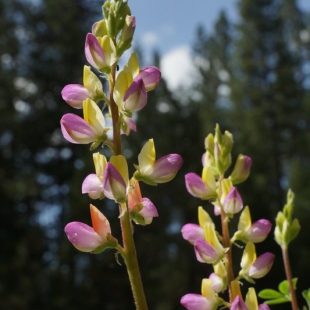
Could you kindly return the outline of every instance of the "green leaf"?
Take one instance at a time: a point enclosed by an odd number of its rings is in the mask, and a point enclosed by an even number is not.
[[[264,303],[268,305],[274,305],[283,303],[292,301],[289,299],[291,298],[286,297],[282,297],[284,298],[273,299],[265,301]]]
[[[289,284],[287,280],[282,281],[279,285],[278,288],[281,293],[285,295],[290,295],[290,293]],[[293,278],[292,281],[293,282],[293,286],[294,290],[296,289],[298,278]]]
[[[284,295],[289,295],[290,293],[289,288],[289,284],[287,280],[285,280],[281,282],[278,287],[279,291]]]
[[[308,309],[310,310],[310,287],[308,290],[304,290],[302,293],[302,295],[306,301],[307,303]]]
[[[284,295],[279,292],[275,290],[271,289],[265,289],[261,291],[260,291],[258,295],[260,298],[267,299],[280,299],[285,297]]]

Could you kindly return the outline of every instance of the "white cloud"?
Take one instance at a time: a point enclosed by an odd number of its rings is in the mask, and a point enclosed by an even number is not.
[[[179,87],[183,87],[188,88],[191,86],[191,81],[195,80],[194,79],[195,73],[195,68],[193,63],[193,59],[191,55],[191,51],[189,46],[185,45],[186,46],[180,46],[170,51],[162,57],[160,65],[163,77],[166,79],[168,86],[171,90],[175,90]]]
[[[154,32],[146,32],[142,34],[142,39],[141,37],[142,42],[142,46],[146,45],[147,46],[152,46],[156,45],[159,41],[159,36]]]

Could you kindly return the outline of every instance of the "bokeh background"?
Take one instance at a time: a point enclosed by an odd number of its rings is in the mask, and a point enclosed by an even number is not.
[[[310,244],[309,240],[310,202],[310,12],[309,1],[283,0],[260,0],[216,1],[150,1],[130,0],[129,4],[138,21],[134,46],[140,57],[141,67],[154,64],[161,68],[164,77],[156,91],[149,94],[148,104],[139,114],[137,120],[138,131],[123,139],[125,153],[132,168],[143,143],[154,137],[158,157],[170,153],[180,153],[185,161],[174,181],[156,187],[142,186],[143,196],[151,198],[161,215],[148,227],[135,226],[136,244],[150,310],[167,310],[182,309],[178,301],[186,292],[199,293],[202,278],[207,277],[211,271],[209,266],[197,262],[191,245],[182,240],[180,230],[185,223],[197,221],[197,206],[202,205],[212,214],[212,207],[206,202],[191,197],[185,190],[184,174],[190,172],[200,173],[205,136],[213,131],[216,123],[234,135],[235,143],[233,154],[234,158],[240,153],[249,155],[253,160],[252,172],[248,181],[238,186],[245,203],[251,207],[253,220],[267,218],[273,221],[278,211],[282,209],[288,187],[296,193],[295,216],[299,218],[302,228],[299,237],[291,244],[291,259],[294,276],[299,278],[297,291],[301,308],[301,291],[310,286],[309,275]],[[0,310],[103,309],[109,310],[135,309],[124,265],[118,265],[113,250],[99,255],[92,255],[79,252],[69,243],[63,231],[65,225],[72,220],[90,223],[89,208],[90,199],[81,193],[81,182],[94,169],[88,146],[71,145],[62,138],[59,127],[59,121],[62,115],[73,111],[61,98],[60,93],[65,84],[82,82],[85,36],[94,22],[100,19],[102,0],[1,0],[0,5],[0,277]],[[257,290],[267,287],[275,288],[284,277],[280,252],[271,235],[263,244],[258,245],[257,252],[271,251],[277,255],[274,267],[266,277],[257,281]],[[110,219],[114,236],[120,236],[116,205],[105,201],[94,201],[95,205]],[[282,304],[271,309],[291,309]],[[237,258],[241,249],[233,248]],[[236,257],[235,273],[240,267]]]

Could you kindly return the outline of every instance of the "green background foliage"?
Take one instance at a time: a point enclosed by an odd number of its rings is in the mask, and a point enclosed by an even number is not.
[[[207,266],[196,261],[192,246],[181,238],[180,229],[184,223],[197,223],[197,206],[202,205],[212,214],[212,206],[190,196],[185,189],[184,174],[190,172],[200,173],[205,136],[214,130],[216,122],[235,136],[234,158],[240,153],[248,155],[253,159],[252,172],[248,181],[238,187],[245,203],[250,205],[253,221],[263,217],[273,220],[282,208],[288,186],[297,194],[295,216],[299,218],[302,228],[299,238],[292,243],[291,259],[294,277],[299,277],[297,288],[298,295],[309,286],[308,276],[310,251],[308,238],[310,170],[310,94],[309,85],[310,41],[302,40],[301,31],[310,31],[310,15],[299,10],[295,0],[238,0],[239,22],[233,25],[224,13],[220,14],[212,32],[208,33],[202,26],[198,27],[193,52],[199,75],[191,92],[181,90],[172,93],[163,80],[149,96],[148,105],[138,114],[138,131],[123,139],[125,153],[131,165],[137,162],[137,155],[147,139],[154,138],[158,158],[169,153],[180,153],[185,162],[176,178],[168,184],[151,187],[142,185],[143,196],[152,199],[161,216],[148,227],[135,226],[135,237],[142,274],[150,310],[182,309],[179,303],[181,296],[190,292],[200,293],[201,279],[208,276],[211,270]],[[134,309],[125,267],[117,263],[113,251],[93,255],[77,252],[66,239],[62,228],[72,220],[90,223],[88,206],[91,200],[81,193],[81,184],[86,175],[93,171],[93,163],[87,147],[67,144],[61,136],[59,122],[62,115],[73,110],[62,101],[60,91],[68,83],[81,83],[84,60],[83,52],[85,36],[94,21],[100,18],[101,1],[45,0],[38,4],[20,0],[1,0],[0,5],[0,51],[1,59],[0,82],[0,240],[1,244],[0,265],[0,308],[13,310],[70,309]],[[277,255],[273,269],[265,278],[257,281],[258,291],[265,287],[275,288],[284,278],[280,252],[271,235],[265,243],[257,247],[258,254],[269,250]],[[95,204],[110,219],[114,236],[119,235],[118,211],[113,202],[96,200]],[[160,55],[154,51],[154,64],[160,67]],[[241,251],[236,248],[234,253],[238,256]],[[235,272],[239,270],[237,258]],[[271,309],[286,309],[282,306]]]

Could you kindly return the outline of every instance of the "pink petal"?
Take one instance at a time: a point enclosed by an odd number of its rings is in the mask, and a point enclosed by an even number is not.
[[[85,55],[88,62],[94,67],[98,69],[100,69],[106,66],[106,58],[103,50],[99,42],[96,37],[92,34],[88,33],[86,37],[85,46]]]
[[[217,293],[221,293],[219,292],[223,291],[224,287],[224,283],[223,279],[214,273],[213,273],[211,274],[210,274],[209,278],[212,282],[211,287],[212,285],[213,290]]]
[[[271,230],[272,226],[271,222],[265,219],[261,219],[252,224],[252,225],[248,234],[248,240],[252,242],[260,242],[264,241]]]
[[[213,247],[206,241],[205,240],[197,239],[194,243],[195,250],[197,250],[197,251],[204,262],[209,263],[213,263],[219,258],[217,253]]]
[[[147,198],[142,198],[143,206],[143,207],[139,213],[141,215],[142,215],[145,221],[145,224],[150,224],[152,221],[153,217],[158,217],[158,212],[154,204]]]
[[[173,179],[178,171],[182,165],[183,161],[181,156],[177,154],[171,154],[164,156],[157,160],[154,165],[151,173],[148,177],[153,181],[157,183],[163,183],[168,182]]]
[[[141,70],[140,69],[139,75],[143,80],[145,87],[146,91],[149,91],[155,89],[155,88],[159,82],[161,77],[161,73],[159,69],[153,66],[149,66],[145,68]]]
[[[111,163],[107,163],[104,175],[103,188],[103,189],[105,196],[118,202],[122,202],[127,199],[126,198],[126,190],[127,192],[126,184],[120,173],[118,171]]]
[[[211,310],[213,306],[214,305],[210,305],[210,303],[204,296],[196,294],[187,294],[182,297],[180,302],[182,305],[184,307],[189,310]]]
[[[182,228],[181,232],[184,239],[190,242],[190,243],[194,243],[197,239],[205,239],[205,236],[203,228],[196,224],[185,224]]]
[[[259,278],[263,277],[268,273],[272,266],[275,256],[275,255],[269,252],[266,252],[258,257],[249,269],[249,273],[248,271],[249,276],[256,279]]]
[[[82,192],[83,194],[87,193],[90,197],[90,198],[95,199],[103,198],[103,184],[96,174],[89,174],[84,180],[82,184]]]
[[[248,310],[248,309],[246,305],[242,299],[238,296],[237,296],[231,306],[230,310]]]
[[[241,211],[243,207],[243,202],[241,197],[239,193],[235,187],[233,186],[227,195],[223,204],[223,208],[225,212],[226,213],[231,214],[235,214]]]
[[[138,111],[140,110],[146,105],[147,101],[147,96],[145,88],[143,81],[140,77],[137,77],[133,82],[127,90],[123,99],[124,103],[123,106],[124,110],[129,111]]]
[[[91,97],[91,95],[87,89],[83,86],[79,84],[69,84],[64,87],[61,93],[63,100],[64,100],[70,105],[75,108],[80,109],[83,107],[83,101],[86,99]]]
[[[65,232],[70,242],[79,250],[83,252],[91,252],[93,251],[104,243],[104,242],[100,236],[95,232],[93,228],[83,223],[79,222],[72,222],[68,224],[67,224],[65,228]]]
[[[189,173],[185,175],[185,182],[187,190],[192,196],[203,199],[203,198],[206,194],[207,190],[207,188],[201,177],[195,173]]]
[[[79,144],[87,144],[92,142],[96,140],[97,139],[95,133],[93,129],[85,120],[78,116],[74,114],[69,113],[62,116],[61,121],[60,120],[62,133],[65,139],[72,143]]]

